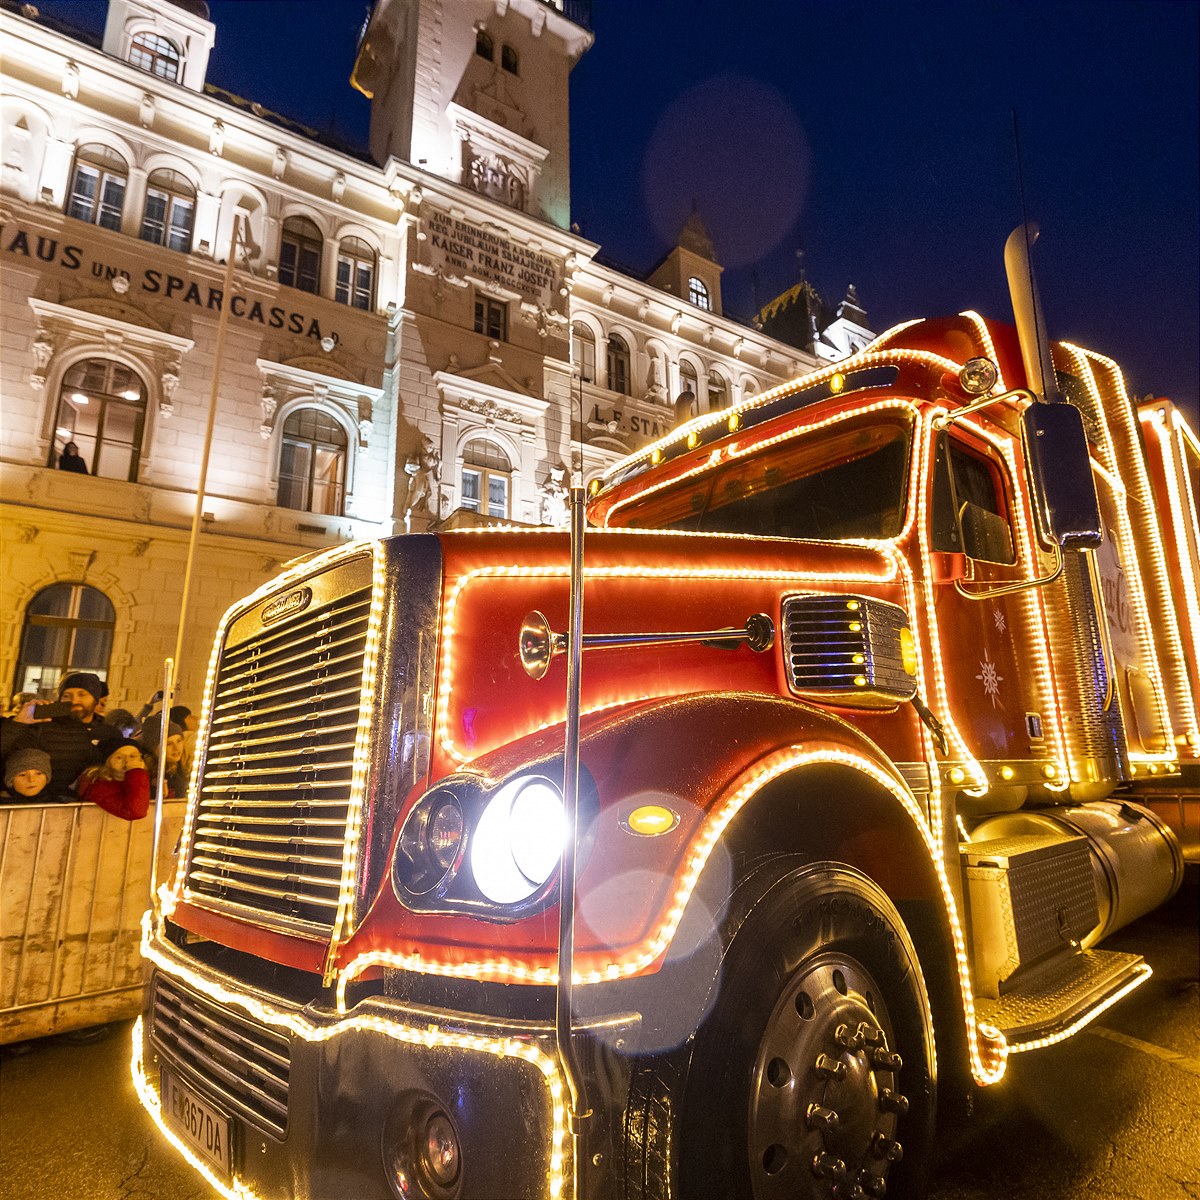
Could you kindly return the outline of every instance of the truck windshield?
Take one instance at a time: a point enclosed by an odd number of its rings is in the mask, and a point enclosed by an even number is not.
[[[903,527],[911,436],[908,422],[876,420],[869,425],[857,424],[841,430],[826,428],[741,457],[618,508],[609,523],[632,528],[667,529],[829,540],[889,538],[897,535]]]

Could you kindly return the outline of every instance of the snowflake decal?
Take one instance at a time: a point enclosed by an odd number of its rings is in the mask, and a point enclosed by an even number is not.
[[[980,664],[982,672],[974,678],[982,682],[984,691],[990,698],[994,708],[998,707],[998,699],[1000,692],[1000,685],[1003,681],[997,670],[996,665],[990,659],[987,649],[985,649],[984,656]]]
[[[1003,611],[998,608],[993,611],[993,619],[996,629],[1000,634],[1004,634],[1007,629],[1007,623]]]

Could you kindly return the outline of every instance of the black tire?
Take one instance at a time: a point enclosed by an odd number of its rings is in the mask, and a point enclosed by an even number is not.
[[[919,1197],[924,1193],[935,1116],[935,1054],[930,1007],[915,949],[893,904],[869,878],[842,863],[816,863],[795,868],[767,881],[739,920],[724,954],[716,1002],[697,1035],[685,1090],[677,1160],[680,1200],[709,1196],[740,1200],[828,1200],[832,1197]]]

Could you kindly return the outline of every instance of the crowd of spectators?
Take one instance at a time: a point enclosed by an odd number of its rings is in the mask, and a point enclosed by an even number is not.
[[[136,715],[120,707],[106,713],[108,689],[104,681],[92,672],[73,672],[60,681],[57,702],[45,702],[28,693],[15,694],[9,711],[0,721],[0,760],[4,776],[0,803],[93,802],[110,813],[131,821],[146,816],[159,778],[158,762],[165,719],[166,723],[164,798],[176,798],[185,795],[197,722],[188,707],[176,704],[165,715],[161,709],[162,692],[151,697]]]

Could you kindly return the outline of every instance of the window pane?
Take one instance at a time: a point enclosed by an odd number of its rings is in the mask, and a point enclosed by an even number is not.
[[[68,210],[68,216],[89,222],[92,218],[98,185],[98,172],[93,168],[81,164],[76,166]]]
[[[289,286],[295,286],[296,268],[296,261],[299,247],[293,242],[285,240],[281,243],[278,273],[279,281]]]
[[[332,515],[339,514],[341,506],[341,485],[342,455],[340,451],[317,447],[315,454],[311,512]]]
[[[64,617],[69,616],[73,585],[69,584],[57,584],[46,588],[39,592],[30,602],[26,610],[29,615]]]
[[[302,246],[299,251],[296,286],[300,289],[315,293],[318,289],[319,277],[319,252],[310,247]]]
[[[71,649],[68,666],[71,670],[105,671],[108,665],[112,641],[112,629],[79,628],[74,631],[74,643]]]
[[[281,452],[278,497],[277,502],[279,506],[304,510],[307,506],[307,487],[312,449],[309,445],[285,439],[282,445]]]
[[[506,517],[508,513],[507,497],[508,489],[508,481],[505,477],[489,476],[488,483],[488,514],[497,517]]]
[[[103,227],[119,231],[125,190],[125,180],[105,174],[102,187],[97,223]]]
[[[463,508],[476,512],[480,512],[481,490],[481,473],[464,469],[462,475],[462,492],[461,503]]]
[[[115,610],[111,602],[104,593],[92,587],[79,585],[75,589],[78,593],[77,599],[79,620],[115,622]]]
[[[154,191],[148,191],[141,233],[141,239],[161,244],[165,233],[165,223],[168,200],[166,193]]]
[[[194,210],[194,204],[189,200],[175,197],[171,207],[171,225],[168,237],[169,248],[183,252],[189,251],[191,246]]]

